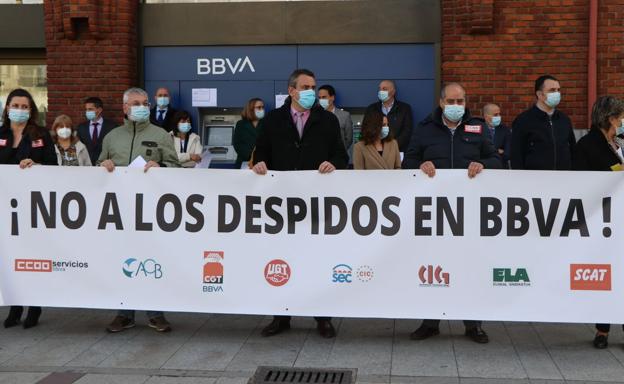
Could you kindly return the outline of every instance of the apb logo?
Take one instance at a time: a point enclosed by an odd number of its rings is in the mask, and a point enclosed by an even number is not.
[[[148,259],[139,262],[136,258],[128,258],[124,263],[122,269],[125,276],[129,278],[133,278],[139,276],[146,277],[150,277],[156,279],[161,279],[163,274],[162,270],[162,266],[153,259]]]
[[[289,280],[291,276],[291,270],[288,264],[282,260],[276,259],[271,261],[265,266],[264,273],[265,278],[267,282],[273,286],[279,287],[285,285]]]
[[[518,268],[514,271],[509,268],[493,268],[493,286],[530,286],[530,279],[526,269],[524,268]]]
[[[570,290],[586,290],[609,291],[611,290],[611,264],[570,264]]]
[[[352,269],[349,265],[343,264],[339,264],[333,268],[332,283],[352,283]]]
[[[203,283],[206,284],[223,284],[223,279],[224,271],[222,262],[224,258],[224,252],[220,251],[204,251]]]
[[[14,264],[15,270],[19,272],[52,272],[52,260],[27,259],[16,259]]]
[[[448,287],[450,284],[450,276],[448,272],[441,272],[443,271],[442,267],[438,266],[434,267],[432,265],[424,266],[424,265],[420,267],[418,275],[421,282],[420,286],[444,287]]]

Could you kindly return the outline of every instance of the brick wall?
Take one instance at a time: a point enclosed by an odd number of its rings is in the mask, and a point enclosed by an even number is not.
[[[86,97],[97,96],[104,100],[105,117],[119,121],[123,120],[122,105],[122,92],[137,83],[137,40],[136,36],[138,1],[134,0],[46,0],[44,5],[47,58],[49,112],[47,123],[50,127],[55,117],[62,113],[68,114],[76,124],[85,120],[83,102]]]
[[[507,0],[442,0],[442,82],[459,81],[467,88],[468,105],[475,115],[481,115],[480,110],[485,103],[496,102],[502,106],[503,121],[510,124],[514,117],[534,102],[534,80],[540,75],[549,73],[560,79],[562,88],[562,102],[559,108],[569,115],[577,128],[587,128],[587,68],[589,28],[589,0],[539,0],[529,1]],[[615,91],[618,84],[623,87],[622,49],[613,47],[622,45],[622,0],[601,0],[600,24],[601,51],[599,67],[601,66],[599,95],[606,90]],[[606,18],[610,27],[604,26]],[[605,36],[606,27],[610,32]]]
[[[598,71],[598,95],[610,94],[619,97],[624,98],[624,0],[600,0],[599,5],[598,36],[598,59],[597,63]]]

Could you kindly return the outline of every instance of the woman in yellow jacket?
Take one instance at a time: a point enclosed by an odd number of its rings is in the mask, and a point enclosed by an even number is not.
[[[363,169],[367,170],[376,169],[401,169],[401,163],[400,154],[397,141],[393,138],[388,125],[387,117],[378,112],[369,116],[363,121],[360,141],[353,147],[353,159],[354,169],[358,170]]]

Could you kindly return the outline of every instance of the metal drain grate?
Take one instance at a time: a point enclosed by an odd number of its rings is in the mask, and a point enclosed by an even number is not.
[[[353,384],[356,370],[346,369],[329,369],[307,368],[277,367],[273,367],[259,366],[254,374],[250,379],[248,384],[273,384],[286,383],[309,384]]]

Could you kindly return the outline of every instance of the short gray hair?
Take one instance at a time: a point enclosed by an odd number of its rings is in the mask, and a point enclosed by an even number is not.
[[[297,79],[302,75],[306,75],[315,78],[315,76],[313,72],[309,70],[305,69],[295,69],[297,70],[293,71],[289,77],[288,82],[288,86],[294,88],[296,88],[297,83]]]
[[[133,87],[126,90],[123,95],[123,102],[124,104],[128,103],[129,97],[132,94],[140,95],[149,98],[149,97],[146,91],[142,89],[137,87]]]
[[[482,112],[484,116],[490,114],[489,111],[494,107],[501,107],[497,104],[493,103],[488,103],[483,106]]]
[[[621,100],[613,96],[602,96],[594,103],[591,116],[592,125],[592,129],[608,130],[610,127],[610,118],[624,116],[624,102]]]
[[[381,81],[380,84],[384,82],[387,82],[391,84],[393,89],[396,90],[396,85],[394,81],[394,80],[389,79],[385,79]]]
[[[466,94],[465,88],[459,83],[457,82],[449,82],[451,83],[444,84],[441,89],[440,94],[440,98],[445,100],[446,94],[447,87],[448,88],[452,86],[457,86],[462,89],[463,93],[464,91],[464,97]]]

